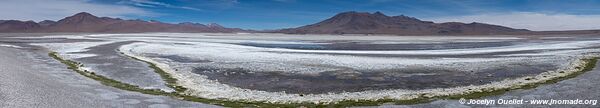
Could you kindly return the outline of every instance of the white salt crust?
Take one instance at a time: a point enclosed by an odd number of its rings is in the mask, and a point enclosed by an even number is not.
[[[178,79],[178,85],[188,88],[186,93],[194,96],[211,99],[225,99],[235,101],[262,101],[272,103],[298,103],[302,102],[323,103],[332,103],[347,100],[366,100],[389,99],[406,100],[418,98],[421,96],[431,97],[438,96],[445,96],[466,94],[476,92],[489,91],[516,87],[533,84],[572,74],[578,71],[577,67],[581,67],[586,63],[579,59],[588,57],[580,57],[568,63],[569,65],[558,70],[554,71],[545,72],[535,76],[529,77],[524,77],[504,80],[483,85],[477,85],[449,88],[430,89],[420,90],[404,90],[400,89],[390,90],[374,90],[358,92],[331,93],[323,94],[306,94],[302,96],[298,94],[291,94],[283,92],[270,92],[238,88],[216,82],[217,81],[210,80],[205,76],[193,73],[189,71],[179,71],[175,72],[168,64],[156,61],[156,60],[135,54],[125,46],[120,49],[125,54],[146,61],[156,64],[159,68],[163,69],[174,77]],[[563,74],[559,72],[563,70]]]

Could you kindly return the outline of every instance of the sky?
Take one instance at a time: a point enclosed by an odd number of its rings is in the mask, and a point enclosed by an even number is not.
[[[415,17],[422,20],[438,22],[478,22],[501,25],[516,28],[540,31],[553,30],[573,30],[600,29],[600,0],[1,0],[0,5],[0,19],[29,20],[39,21],[44,20],[58,20],[79,12],[88,12],[98,16],[116,17],[128,19],[156,20],[169,23],[191,22],[202,23],[217,23],[227,27],[259,30],[289,28],[315,23],[328,18],[338,13],[348,11],[371,12],[379,11],[390,16],[403,15]]]

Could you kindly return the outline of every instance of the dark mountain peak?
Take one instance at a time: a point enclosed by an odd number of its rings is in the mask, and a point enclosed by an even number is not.
[[[131,19],[126,21],[140,22],[147,22],[147,21],[140,19]]]
[[[39,25],[43,27],[46,27],[51,25],[56,24],[56,21],[48,20],[44,20],[37,23],[39,24]]]
[[[373,15],[384,16],[388,16],[378,11],[377,10],[374,14],[373,12]]]
[[[148,22],[155,23],[163,23],[163,22],[156,20],[151,20]]]
[[[400,16],[388,16],[378,11],[373,13],[365,12],[359,12],[352,11],[348,12],[345,12],[337,15],[323,22],[324,23],[336,23],[333,25],[341,25],[338,27],[343,27],[355,29],[370,29],[385,28],[390,26],[386,26],[386,24],[405,24],[409,25],[417,23],[422,23],[422,21],[418,20],[418,19],[402,15]]]
[[[27,20],[29,21],[25,21],[23,22],[30,23],[36,23],[36,24],[38,23],[32,20]]]
[[[484,23],[476,22],[472,22],[470,23],[465,24],[468,25],[493,25],[491,24]],[[466,23],[461,23],[464,24]],[[495,24],[494,26],[496,26]]]
[[[118,18],[104,17],[100,17],[100,19],[105,20],[123,20],[119,18]]]
[[[438,24],[447,25],[462,25],[465,23],[459,22],[443,22],[445,23],[440,23]]]
[[[165,23],[155,20],[146,21],[141,19],[125,20],[117,18],[105,17],[99,17],[86,12],[80,12],[57,21],[45,20],[38,23],[31,21],[5,20],[0,20],[0,33],[3,32],[78,32],[101,33],[129,33],[152,32],[178,32],[199,33],[204,32],[211,33],[222,32],[220,33],[231,32],[246,32],[248,31],[236,28],[227,28],[215,23],[209,24],[208,26],[203,24],[198,23],[186,22],[177,24]]]
[[[93,15],[87,12],[78,12],[80,13],[76,13],[74,16],[82,15],[85,16],[93,16]]]
[[[48,23],[55,22],[57,21],[48,20],[44,20],[37,23]]]
[[[515,32],[523,32],[524,30],[488,24],[478,23],[472,23],[468,24],[456,22],[440,23],[436,23],[429,21],[422,21],[416,18],[403,15],[393,16],[388,16],[380,12],[368,13],[370,12],[363,12],[349,11],[340,13],[326,20],[313,24],[296,28],[284,29],[278,31],[283,33],[304,34],[387,34],[410,35],[462,35],[485,34],[501,34]]]
[[[100,18],[89,13],[85,12],[81,12],[71,16],[67,17],[56,22],[58,23],[55,24],[60,25],[74,25],[91,24],[96,24],[105,22],[108,20],[113,20],[110,18]]]
[[[208,27],[215,28],[224,28],[224,27],[216,23],[211,23],[207,25]]]
[[[333,17],[333,18],[338,17],[349,17],[364,16],[386,16],[386,15],[378,11],[374,13],[364,12],[348,11],[347,12],[343,12],[338,14]]]
[[[123,20],[119,18],[103,17],[99,17],[86,12],[81,12],[71,16],[67,17],[56,22],[61,23],[69,22],[72,23],[89,23],[87,22],[95,23],[106,22],[108,21]]]
[[[343,12],[336,14],[339,15],[351,14],[355,14],[360,12],[354,11],[345,11],[347,12]]]
[[[330,17],[331,20],[344,21],[370,21],[386,23],[393,22],[409,22],[413,21],[418,23],[423,21],[416,19],[417,18],[402,15],[396,16],[390,16],[386,15],[381,12],[377,11],[373,13],[365,12],[348,11],[348,12],[339,13],[331,18]]]
[[[32,23],[38,24],[36,22],[29,20],[30,21],[26,21],[12,20],[3,20],[2,23],[7,24],[34,24]]]
[[[56,22],[49,21],[39,22],[42,23],[39,27],[35,27],[35,25],[21,27],[16,29],[21,29],[25,27],[34,28],[39,28],[35,30],[37,32],[99,32],[122,33],[152,32],[233,32],[244,31],[239,29],[233,28],[226,28],[216,24],[210,25],[215,28],[209,28],[205,25],[197,23],[190,23],[192,22],[176,24],[165,23],[155,20],[146,21],[138,19],[134,20],[123,20],[118,18],[104,17],[98,17],[86,12],[82,12],[76,14],[72,16],[66,17]],[[12,27],[14,24],[10,25],[7,25]],[[18,24],[21,25],[28,25],[26,24]],[[33,24],[38,24],[34,22]]]
[[[417,18],[403,15],[397,15],[399,16],[394,16],[391,18],[400,19],[409,20],[418,21],[422,21],[418,19]]]
[[[40,25],[37,23],[33,21],[28,21],[10,20],[2,20],[0,24],[0,32],[25,32],[30,31],[34,29],[40,28]]]
[[[354,11],[347,11],[349,12],[345,12],[339,13],[329,19],[341,19],[352,18],[354,17],[369,14],[367,13],[362,13]]]
[[[98,18],[98,17],[86,12],[82,12],[78,13],[70,17],[79,18]]]
[[[178,23],[178,25],[189,26],[202,27],[206,27],[208,26],[200,23],[188,22],[181,22],[183,23]]]

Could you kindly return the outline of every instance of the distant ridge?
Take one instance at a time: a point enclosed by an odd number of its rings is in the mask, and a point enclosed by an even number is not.
[[[57,21],[44,20],[38,23],[30,21],[4,20],[0,21],[0,32],[78,32],[101,33],[126,33],[149,32],[190,32],[194,33],[199,32],[208,32],[213,33],[220,32],[224,33],[239,32],[244,32],[245,30],[234,28],[226,28],[214,23],[209,26],[197,23],[184,23],[176,24],[164,23],[152,20],[153,21],[133,20],[125,20],[117,18],[103,17],[98,17],[86,12],[82,12]]]
[[[343,12],[323,21],[317,23],[296,28],[283,29],[274,32],[294,34],[385,34],[408,35],[483,35],[502,34],[519,33],[530,32],[529,30],[523,29],[515,29],[507,27],[495,25],[474,22],[468,24],[456,22],[436,23],[429,21],[423,21],[415,18],[402,15],[398,16],[388,16],[380,12],[371,13],[350,11],[351,12]]]
[[[31,21],[27,21],[9,20],[1,20],[0,23],[0,32],[31,32],[36,30],[40,28],[41,28],[40,25],[35,22]]]
[[[146,21],[137,19],[135,20],[126,20],[118,18],[102,17],[98,17],[86,12],[78,13],[72,16],[69,16],[57,21],[46,20],[38,22],[30,21],[8,20],[0,20],[0,33],[52,33],[56,32],[91,33],[130,33],[153,32],[169,32],[192,33],[225,33],[248,32],[275,33],[298,34],[378,34],[401,35],[554,35],[577,34],[600,34],[600,30],[579,30],[557,31],[532,31],[525,29],[518,29],[495,25],[476,22],[470,23],[450,22],[440,23],[436,23],[429,21],[423,21],[416,18],[402,15],[396,16],[388,16],[380,12],[373,13],[349,11],[336,14],[335,16],[320,22],[300,27],[265,31],[245,30],[237,28],[227,28],[215,23],[204,24],[189,22],[184,22],[176,24],[166,23],[154,20]]]

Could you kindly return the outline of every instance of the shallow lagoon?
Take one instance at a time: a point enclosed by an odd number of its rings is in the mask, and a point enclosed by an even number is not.
[[[118,34],[84,35],[75,37],[65,36],[43,37],[85,41],[72,41],[60,43],[36,43],[32,45],[42,45],[83,63],[89,68],[102,74],[118,80],[147,88],[160,88],[168,90],[157,75],[143,68],[148,66],[131,62],[119,62],[127,59],[122,53],[153,59],[157,62],[169,65],[176,74],[180,73],[184,76],[195,76],[179,79],[193,81],[186,86],[201,88],[206,95],[197,94],[207,98],[211,98],[210,92],[239,92],[243,95],[254,96],[253,92],[300,94],[325,94],[373,92],[392,90],[418,90],[442,88],[450,88],[474,85],[482,85],[504,80],[537,75],[544,72],[562,69],[581,56],[591,52],[596,52],[600,41],[591,37],[541,38],[519,37],[486,37],[386,36],[350,36],[259,34],[208,34],[188,34],[153,33],[149,34]],[[228,98],[234,94],[215,96]],[[244,99],[240,97],[230,97],[236,99]],[[150,80],[144,82],[138,79]],[[248,90],[253,91],[244,94]]]

